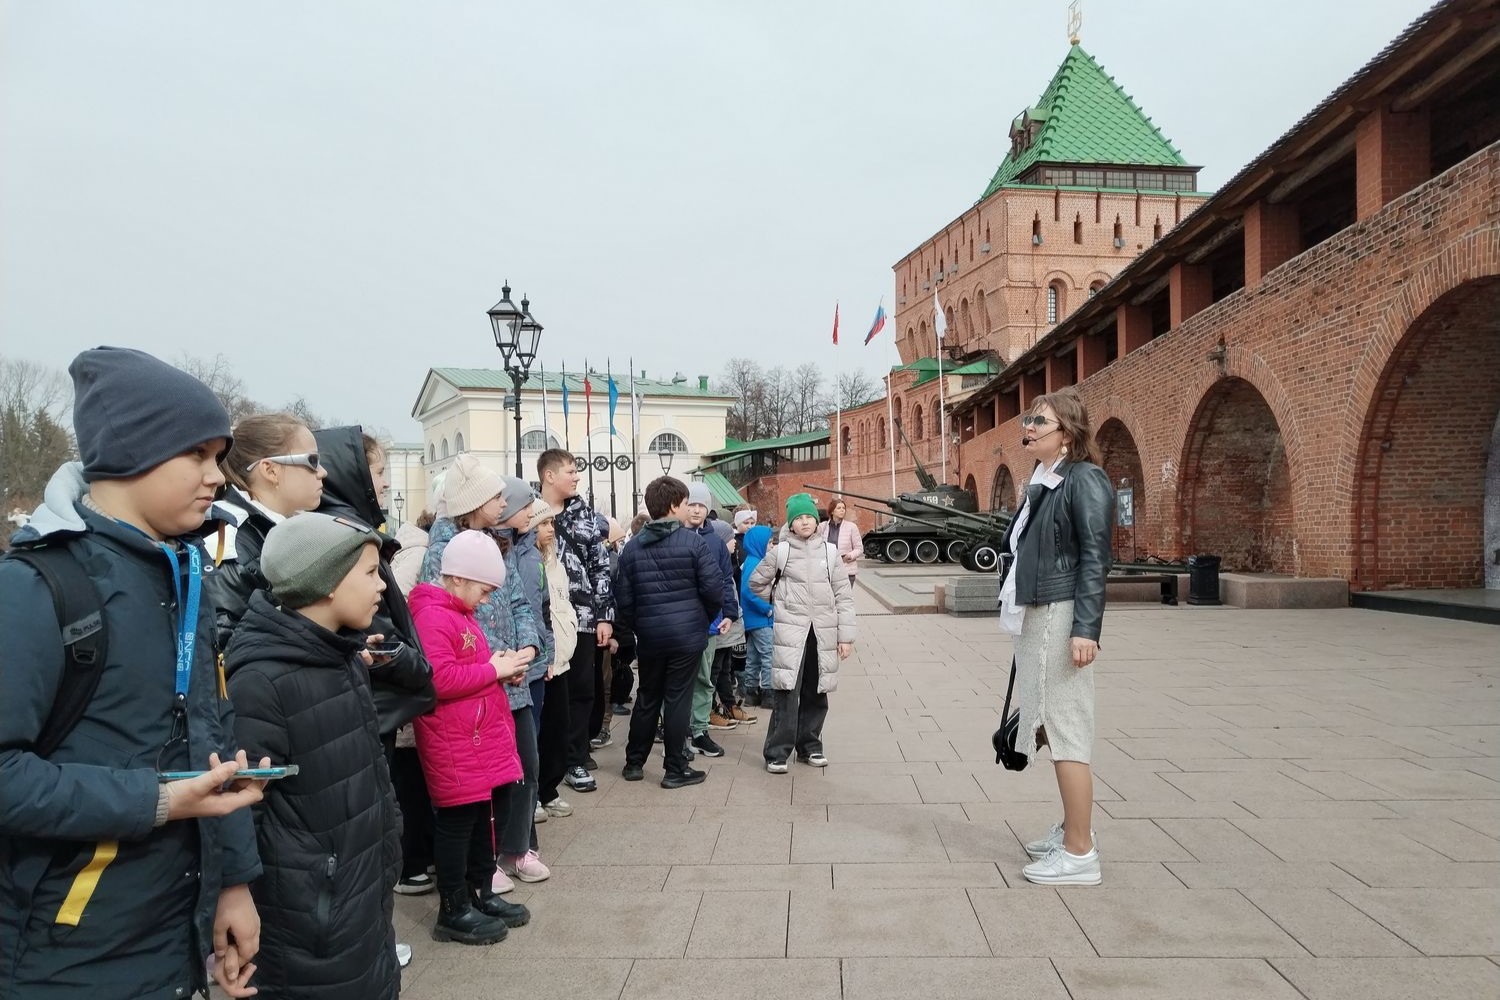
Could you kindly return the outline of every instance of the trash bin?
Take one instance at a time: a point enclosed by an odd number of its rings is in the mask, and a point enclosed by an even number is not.
[[[1219,577],[1221,557],[1214,555],[1201,554],[1190,556],[1187,561],[1189,576],[1189,587],[1188,604],[1193,605],[1221,605]]]

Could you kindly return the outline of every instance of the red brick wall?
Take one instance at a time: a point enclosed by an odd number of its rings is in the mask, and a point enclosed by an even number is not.
[[[1090,285],[1107,281],[1164,233],[1205,200],[1203,193],[1139,194],[1039,189],[1003,189],[977,205],[912,252],[894,267],[897,300],[893,334],[905,363],[934,353],[933,316],[934,287],[944,309],[955,312],[947,339],[969,349],[995,349],[1005,359],[1014,357],[1055,325],[1046,321],[1046,288],[1053,283],[1060,287],[1059,319],[1087,299]],[[1115,223],[1118,217],[1123,247],[1114,246]],[[1042,244],[1033,243],[1033,220],[1038,221]],[[940,264],[944,280],[934,281]],[[990,251],[980,250],[988,239]]]
[[[1484,451],[1500,402],[1494,387],[1500,378],[1500,311],[1482,279],[1500,276],[1500,146],[1491,146],[1386,205],[1382,210],[1266,272],[1258,286],[1243,288],[1078,383],[1096,428],[1115,417],[1129,433],[1139,454],[1145,489],[1135,499],[1140,552],[1180,559],[1209,541],[1231,556],[1296,574],[1339,576],[1369,585],[1478,586]],[[1244,435],[1255,409],[1247,389],[1215,389],[1229,377],[1248,383],[1273,417],[1283,453],[1278,454],[1262,419],[1260,435],[1263,471],[1217,464],[1250,453],[1247,442],[1202,440],[1190,457],[1190,443],[1204,437],[1205,399],[1214,391],[1234,397],[1220,433]],[[986,485],[1002,463],[1021,481],[1031,471],[1019,448],[1019,423],[1014,418],[962,445],[958,472]],[[1210,523],[1209,512],[1184,509],[1184,486],[1205,500],[1217,484],[1250,484],[1244,503],[1257,514],[1239,531]],[[1391,420],[1375,421],[1372,402],[1412,372],[1420,370],[1415,386],[1432,385],[1430,409],[1420,391],[1404,395]],[[1445,334],[1403,360],[1392,356],[1407,336],[1430,338],[1447,324]],[[1453,436],[1435,437],[1431,419],[1454,424]],[[1222,363],[1207,358],[1221,341],[1226,346]],[[1417,468],[1443,475],[1421,483]],[[1240,516],[1216,497],[1224,517]],[[1388,450],[1378,446],[1396,428]]]

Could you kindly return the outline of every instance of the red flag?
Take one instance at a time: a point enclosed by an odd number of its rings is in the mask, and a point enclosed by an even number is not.
[[[834,345],[838,345],[838,336],[839,314],[838,304],[836,301],[836,305],[832,337],[832,341]]]
[[[585,374],[584,381],[584,390],[586,409],[586,434],[591,432],[591,384],[587,374]]]

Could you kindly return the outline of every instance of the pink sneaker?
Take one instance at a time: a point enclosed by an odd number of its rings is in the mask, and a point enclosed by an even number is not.
[[[515,885],[505,870],[507,866],[502,864],[496,871],[492,880],[492,891],[498,894],[508,893],[515,889]]]
[[[550,870],[540,859],[534,850],[522,856],[509,856],[502,861],[501,870],[506,874],[523,882],[532,883],[543,881],[550,877]]]

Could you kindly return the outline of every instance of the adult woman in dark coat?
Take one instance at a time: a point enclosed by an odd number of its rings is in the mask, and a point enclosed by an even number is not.
[[[1094,732],[1094,672],[1090,668],[1098,652],[1107,578],[1112,558],[1113,491],[1100,459],[1084,405],[1071,389],[1038,397],[1023,419],[1023,448],[1037,462],[1022,505],[1007,534],[1006,545],[1016,557],[1001,589],[1001,628],[1015,635],[1016,690],[1021,710],[1017,749],[1033,759],[1042,744],[1050,748],[1065,816],[1045,837],[1025,845],[1034,862],[1023,869],[1023,876],[1036,883],[1098,885],[1101,880],[1099,857],[1093,841],[1091,754]]]

